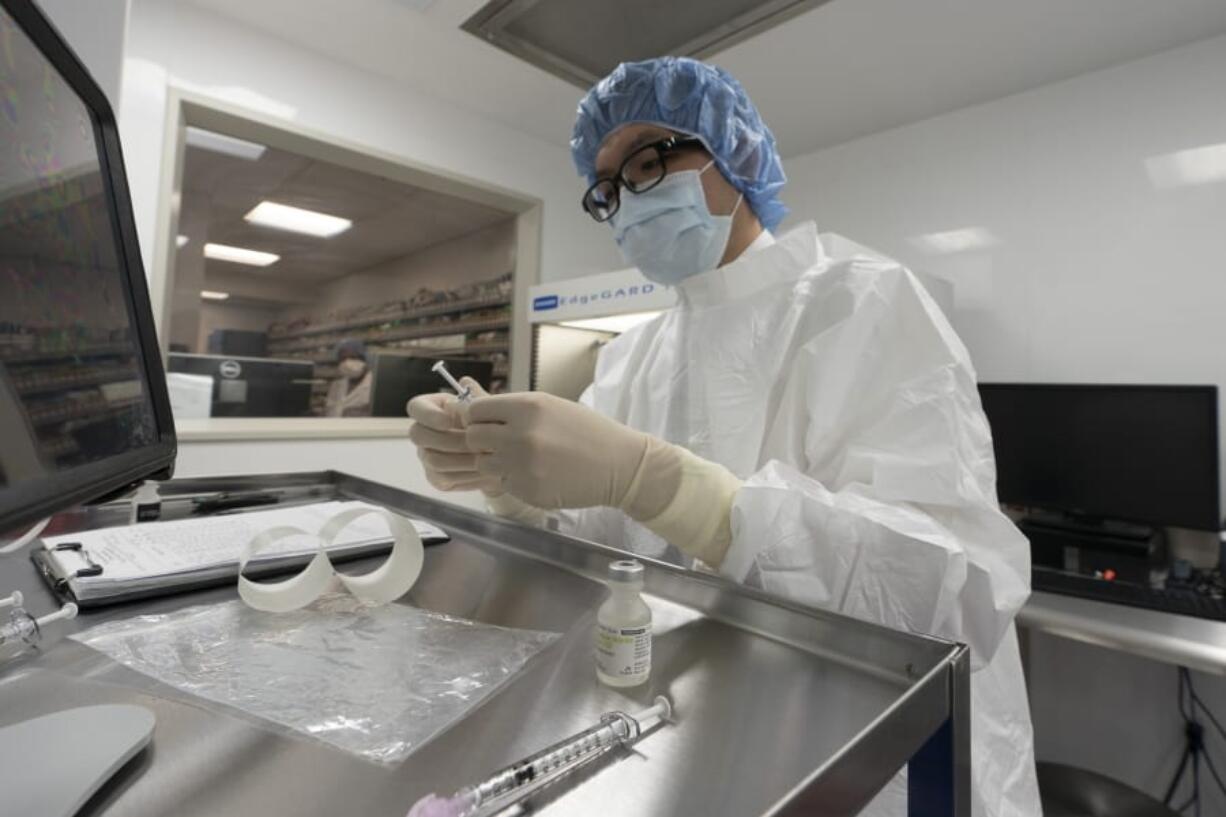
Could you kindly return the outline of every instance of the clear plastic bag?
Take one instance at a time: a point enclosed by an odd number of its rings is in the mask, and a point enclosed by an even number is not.
[[[501,684],[516,674],[532,656],[555,640],[558,634],[490,626],[397,604],[369,606],[346,594],[325,596],[305,609],[276,615],[258,612],[237,601],[185,608],[174,612],[103,623],[73,637],[116,661],[185,692],[232,707],[376,762],[395,764],[469,711]]]

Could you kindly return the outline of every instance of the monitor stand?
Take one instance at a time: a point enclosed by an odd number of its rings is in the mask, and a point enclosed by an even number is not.
[[[1133,541],[1148,541],[1156,534],[1153,526],[1110,519],[1046,511],[1032,511],[1023,518],[1027,524],[1036,527],[1048,528],[1082,534],[1094,538],[1103,537]]]
[[[155,721],[153,713],[144,707],[114,704],[74,708],[34,718],[0,729],[0,796],[6,813],[44,817],[71,817],[122,767],[150,742]]]
[[[1033,565],[1087,575],[1110,571],[1121,580],[1144,584],[1150,583],[1152,570],[1160,565],[1165,555],[1165,533],[1163,529],[1135,523],[1049,512],[1037,511],[1027,515],[1018,522],[1018,528],[1030,539]]]

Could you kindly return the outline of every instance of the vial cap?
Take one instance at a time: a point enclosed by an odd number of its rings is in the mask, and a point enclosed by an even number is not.
[[[608,576],[611,582],[629,584],[642,584],[645,570],[642,564],[636,560],[620,560],[612,562],[609,566]]]

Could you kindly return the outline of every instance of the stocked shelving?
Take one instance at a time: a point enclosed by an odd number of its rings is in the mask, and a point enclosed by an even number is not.
[[[98,370],[81,372],[75,367],[64,366],[60,371],[27,371],[12,378],[12,384],[18,394],[23,396],[44,394],[72,390],[95,385],[136,379],[139,375],[133,366],[116,366]]]
[[[386,329],[349,334],[344,337],[360,339],[369,344],[381,345],[400,340],[422,339],[449,335],[470,334],[509,328],[509,315],[504,318],[473,321],[440,323],[436,325],[409,327],[393,327]],[[342,338],[339,337],[328,341],[300,341],[292,344],[285,341],[269,341],[269,354],[276,356],[282,356],[296,352],[333,348]]]
[[[0,352],[0,363],[15,365],[21,364],[51,362],[65,360],[118,356],[132,356],[134,346],[130,343],[114,343],[78,348],[67,348],[47,350],[29,350],[19,349]]]
[[[346,333],[390,323],[497,307],[509,306],[512,302],[508,296],[497,296],[444,303],[439,305],[372,315],[348,321],[337,322],[296,330],[269,331],[269,342],[274,342],[331,333]]]
[[[386,349],[399,352],[418,352],[423,357],[447,357],[509,353],[509,343],[487,343],[452,347],[400,347],[389,344],[376,345],[374,349]],[[316,364],[315,376],[325,378],[336,377],[337,373],[333,365],[336,360],[335,355],[330,352],[326,354],[315,356],[304,354],[290,354],[283,357],[287,360],[296,360],[312,362]]]
[[[146,419],[143,407],[146,398],[140,387],[135,342],[117,339],[116,333],[105,330],[84,331],[72,337],[26,329],[0,335],[0,374],[17,400],[44,463],[65,462],[98,454],[98,441],[118,432],[120,441]],[[106,423],[119,423],[116,429],[96,428]],[[80,442],[82,433],[91,441],[87,444]]]
[[[34,427],[62,424],[70,427],[66,430],[78,430],[85,422],[93,423],[124,412],[143,401],[143,394],[118,400],[106,401],[100,397],[57,402],[46,408],[32,408],[27,412],[31,423]]]
[[[352,307],[347,315],[340,311],[320,318],[300,318],[288,324],[270,326],[268,334],[268,353],[270,357],[313,362],[316,381],[312,386],[312,406],[317,413],[321,411],[330,381],[337,376],[335,350],[338,343],[346,339],[361,340],[372,351],[386,350],[429,357],[460,357],[486,360],[493,364],[492,391],[505,390],[509,369],[511,310],[511,278],[509,274],[492,280],[463,286],[451,291],[421,290],[410,299],[390,302],[378,306]]]

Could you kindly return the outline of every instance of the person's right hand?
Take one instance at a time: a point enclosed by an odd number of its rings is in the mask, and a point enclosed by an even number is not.
[[[437,489],[445,491],[481,490],[491,496],[502,493],[499,478],[477,472],[475,454],[467,448],[464,419],[458,399],[454,394],[438,393],[416,396],[406,406],[409,417],[415,421],[409,434],[424,468],[428,482]],[[474,397],[487,396],[485,390],[471,378],[465,377],[460,381],[472,390]]]

